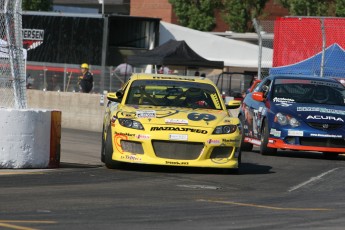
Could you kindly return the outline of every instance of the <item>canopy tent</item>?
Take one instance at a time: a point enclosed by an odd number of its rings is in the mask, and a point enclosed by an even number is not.
[[[222,69],[224,66],[224,61],[211,61],[204,58],[199,55],[192,49],[188,45],[185,41],[177,41],[171,39],[165,43],[155,48],[144,53],[128,57],[127,62],[132,65],[150,65],[176,66],[195,67],[201,67],[218,69]]]
[[[300,62],[290,65],[282,66],[278,67],[274,67],[270,69],[269,73],[274,75],[281,74],[307,75],[317,76],[321,75],[322,52],[320,52],[315,55]],[[324,77],[335,77],[344,78],[345,74],[345,53],[344,49],[340,47],[336,42],[334,44],[325,49],[324,55],[323,74]]]
[[[209,33],[200,31],[177,25],[161,21],[160,24],[160,36],[159,34],[160,44],[162,44],[171,39],[178,40],[185,40],[194,51],[206,59],[216,61],[223,61],[225,66],[231,67],[250,68],[258,68],[259,64],[259,54],[260,50],[258,45],[223,37]],[[262,51],[261,55],[263,58],[261,61],[261,67],[266,68],[272,67],[273,48],[262,47]]]

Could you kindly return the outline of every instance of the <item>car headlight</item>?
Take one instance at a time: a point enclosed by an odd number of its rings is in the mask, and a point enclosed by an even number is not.
[[[118,118],[119,124],[125,127],[130,128],[141,130],[145,130],[144,129],[143,125],[139,122],[134,120],[122,118]]]
[[[213,132],[213,134],[227,134],[234,133],[236,131],[237,127],[237,125],[225,125],[223,126],[217,126]]]
[[[291,125],[293,127],[298,127],[300,124],[298,120],[293,117],[289,115],[285,115],[281,113],[278,113],[275,115],[274,122],[280,123],[278,124],[283,125]]]

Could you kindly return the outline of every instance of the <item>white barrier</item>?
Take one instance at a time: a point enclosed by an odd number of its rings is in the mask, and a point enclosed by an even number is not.
[[[6,109],[2,108],[0,111],[0,168],[51,168],[59,166],[60,158],[61,121],[61,111],[35,110],[24,109],[20,110],[12,109]]]

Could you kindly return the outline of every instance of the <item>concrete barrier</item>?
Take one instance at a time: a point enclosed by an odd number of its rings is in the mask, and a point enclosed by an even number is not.
[[[105,109],[105,105],[100,105],[101,94],[89,94],[81,93],[49,91],[33,90],[27,90],[28,104],[28,108],[35,109],[45,109],[60,110],[62,113],[61,124],[62,128],[67,128],[92,131],[102,132],[103,117]],[[104,98],[105,103],[108,101]]]
[[[20,109],[10,109],[0,108],[0,168],[54,168],[59,167],[60,159],[61,119],[61,111]]]
[[[62,111],[62,128],[67,128],[91,131],[101,132],[102,130],[103,119],[105,108],[107,102],[106,95],[104,97],[104,105],[100,105],[101,95],[99,94],[87,94],[83,93],[63,92],[49,91],[31,90],[27,90],[28,100],[28,107],[31,108],[52,109],[56,109]],[[238,109],[234,109],[236,110],[231,110],[231,114],[236,118],[238,114]]]

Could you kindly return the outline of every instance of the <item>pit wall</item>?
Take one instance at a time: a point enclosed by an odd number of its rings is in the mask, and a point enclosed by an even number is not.
[[[45,109],[58,110],[62,112],[61,123],[61,128],[67,128],[83,130],[90,131],[101,132],[102,130],[103,117],[105,109],[105,103],[101,104],[101,94],[89,94],[81,93],[49,91],[33,90],[27,90],[27,94],[28,108],[33,109]],[[106,101],[106,98],[103,99]]]

